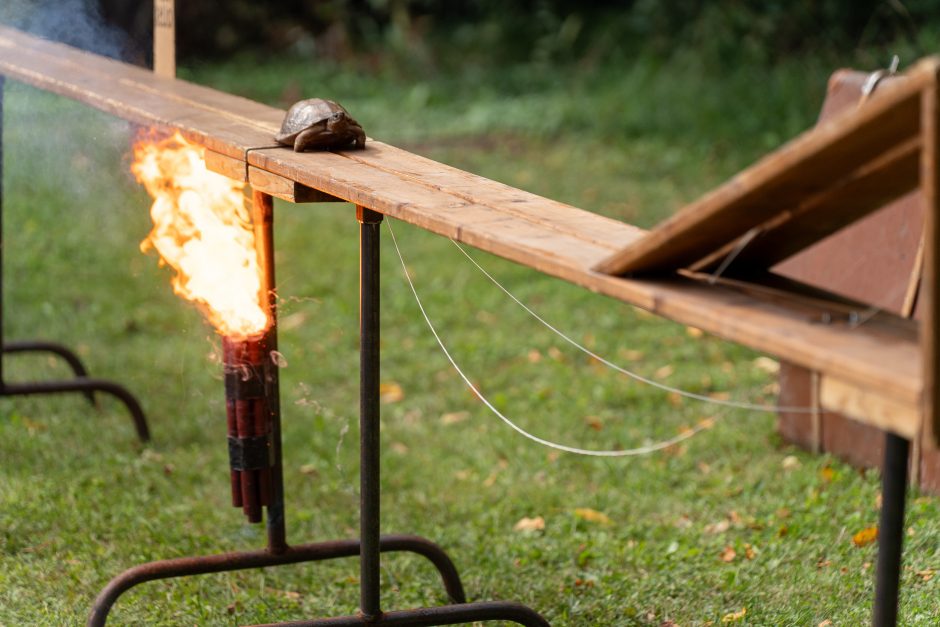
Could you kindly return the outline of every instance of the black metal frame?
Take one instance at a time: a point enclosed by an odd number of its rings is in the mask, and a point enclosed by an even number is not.
[[[271,415],[273,456],[271,495],[267,511],[267,548],[259,550],[156,561],[131,568],[110,581],[97,597],[87,622],[88,627],[103,627],[112,607],[122,593],[139,584],[154,580],[360,556],[360,612],[356,615],[287,623],[282,625],[332,626],[363,625],[428,626],[492,620],[511,621],[527,627],[548,627],[549,623],[533,610],[521,604],[509,602],[467,602],[458,572],[452,561],[440,547],[425,538],[407,535],[380,535],[380,425],[379,374],[380,340],[379,251],[381,214],[357,206],[360,228],[360,539],[321,542],[291,547],[286,542],[277,368],[270,369],[265,382]],[[415,553],[428,559],[439,572],[451,605],[383,613],[380,604],[380,553],[398,551]],[[272,319],[276,320],[273,238],[273,202],[271,196],[255,191],[253,217],[262,241],[266,280],[271,296],[269,303]],[[264,340],[265,345],[274,349],[277,345],[275,321]]]
[[[147,421],[139,402],[126,388],[113,381],[88,377],[87,371],[78,356],[68,348],[58,343],[42,341],[26,341],[8,342],[3,340],[3,286],[2,259],[3,253],[2,230],[3,195],[3,107],[5,78],[0,74],[0,354],[12,354],[34,352],[44,352],[58,355],[69,365],[75,375],[74,379],[37,382],[23,382],[13,383],[5,381],[2,361],[0,357],[0,397],[70,393],[81,392],[93,406],[97,407],[94,392],[102,392],[114,396],[124,404],[130,413],[139,439],[144,442],[149,441],[150,437]]]

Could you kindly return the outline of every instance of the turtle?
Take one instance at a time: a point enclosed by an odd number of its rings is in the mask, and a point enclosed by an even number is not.
[[[286,115],[279,133],[274,138],[277,143],[287,146],[292,146],[297,153],[309,149],[327,149],[347,147],[354,142],[357,148],[364,148],[366,137],[362,127],[351,117],[346,109],[335,101],[317,98],[313,98],[300,101],[291,106]]]

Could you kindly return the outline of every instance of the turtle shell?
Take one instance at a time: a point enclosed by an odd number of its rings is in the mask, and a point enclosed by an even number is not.
[[[288,111],[285,117],[280,131],[275,138],[277,142],[288,144],[293,142],[299,133],[327,119],[334,113],[340,112],[349,113],[343,106],[331,100],[313,98],[296,102]]]

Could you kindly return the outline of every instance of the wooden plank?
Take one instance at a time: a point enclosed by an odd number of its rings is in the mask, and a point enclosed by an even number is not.
[[[921,289],[924,304],[921,339],[924,393],[923,398],[924,420],[930,430],[930,437],[935,445],[940,445],[940,362],[940,292],[940,208],[940,112],[940,70],[934,74],[934,82],[922,91],[923,102],[921,123],[924,141],[921,163],[921,188],[925,203],[924,250],[924,277]]]
[[[733,253],[735,261],[722,273],[729,275],[745,275],[771,267],[913,190],[918,187],[921,137],[916,137],[879,156],[822,192],[811,197],[791,210],[782,212],[759,227],[761,233],[741,248],[737,239],[692,265],[693,271],[712,272]]]
[[[204,159],[208,170],[221,174],[235,180],[243,182],[248,182],[247,164],[242,160],[207,149],[204,153]]]
[[[919,403],[903,403],[883,396],[869,389],[852,384],[831,376],[824,376],[820,382],[820,402],[824,410],[840,413],[856,420],[896,434],[909,439],[915,439],[921,425],[921,408]]]
[[[153,37],[154,73],[162,77],[173,78],[176,74],[175,15],[175,0],[154,0],[154,33]]]
[[[249,153],[251,164],[338,196],[557,277],[729,339],[873,389],[904,402],[920,402],[919,354],[915,334],[881,320],[871,320],[862,327],[851,328],[847,320],[836,320],[829,325],[821,323],[826,307],[784,302],[778,298],[740,292],[730,288],[704,286],[689,280],[649,281],[629,280],[593,272],[589,268],[606,254],[606,249],[565,235],[542,225],[400,180],[393,175],[331,153],[299,154],[284,150],[262,150]]]
[[[637,227],[546,198],[425,158],[378,141],[368,142],[366,150],[346,153],[349,158],[394,173],[404,180],[446,192],[473,203],[498,208],[502,211],[543,225],[547,228],[578,237],[614,250],[618,250],[646,235],[646,231]]]
[[[909,140],[918,133],[920,120],[920,91],[936,72],[940,59],[930,58],[918,63],[900,80],[879,90],[864,106],[837,116],[805,133],[737,175],[727,183],[681,211],[655,228],[650,234],[599,264],[596,270],[610,274],[644,271],[666,271],[689,266],[720,247],[829,186],[832,181],[841,179],[881,153]]]
[[[545,244],[533,258],[535,263],[544,256],[578,260],[582,263],[594,263],[609,254],[609,250],[587,240],[557,231],[498,209],[478,204],[433,188],[414,184],[399,178],[395,173],[373,167],[347,157],[347,153],[318,152],[300,153],[282,148],[249,152],[249,164],[348,201],[403,220],[439,234],[456,239],[468,236],[468,228],[477,238],[490,239],[493,230],[503,231],[494,241],[518,244],[524,251],[536,241]],[[478,230],[480,224],[499,225],[498,229]],[[558,247],[556,251],[549,250],[550,245]]]
[[[248,166],[248,182],[255,191],[264,193],[292,203],[335,202],[343,202],[342,200],[333,196],[291,180],[252,166]],[[243,168],[245,164],[241,163]]]

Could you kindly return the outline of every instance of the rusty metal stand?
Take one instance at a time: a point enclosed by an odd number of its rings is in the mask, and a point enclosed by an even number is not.
[[[904,528],[904,521],[910,442],[903,437],[890,433],[886,433],[884,459],[882,475],[882,504],[880,513],[875,598],[872,623],[874,627],[895,627],[897,622]]]
[[[502,602],[467,603],[460,577],[452,561],[441,548],[427,539],[410,535],[380,535],[379,374],[379,231],[382,215],[360,207],[356,211],[360,224],[360,369],[361,529],[360,538],[290,546],[286,542],[277,368],[268,368],[264,377],[271,422],[272,462],[270,501],[267,506],[267,548],[260,550],[163,560],[140,565],[127,570],[109,582],[96,599],[87,622],[88,627],[104,627],[111,608],[122,593],[139,584],[154,580],[360,556],[361,609],[359,615],[283,624],[288,625],[373,625],[428,626],[491,620],[511,621],[529,627],[548,627],[548,623],[534,611],[518,603]],[[380,609],[380,553],[401,551],[414,553],[429,560],[440,574],[451,605],[384,613]],[[261,239],[272,318],[276,319],[273,243],[273,202],[271,196],[256,191],[253,195],[253,219]],[[269,351],[277,348],[276,320],[263,340]]]
[[[37,341],[27,341],[9,342],[3,340],[2,328],[3,300],[2,257],[3,250],[2,235],[3,186],[2,178],[3,168],[3,111],[4,77],[0,75],[0,354],[12,354],[32,352],[45,352],[58,355],[69,365],[75,375],[73,380],[15,383],[6,382],[0,357],[0,397],[81,392],[93,406],[98,406],[93,393],[101,392],[113,395],[125,405],[130,413],[139,439],[145,442],[149,440],[150,436],[146,418],[138,401],[126,388],[112,381],[88,377],[86,369],[76,354],[65,346],[53,342]]]

